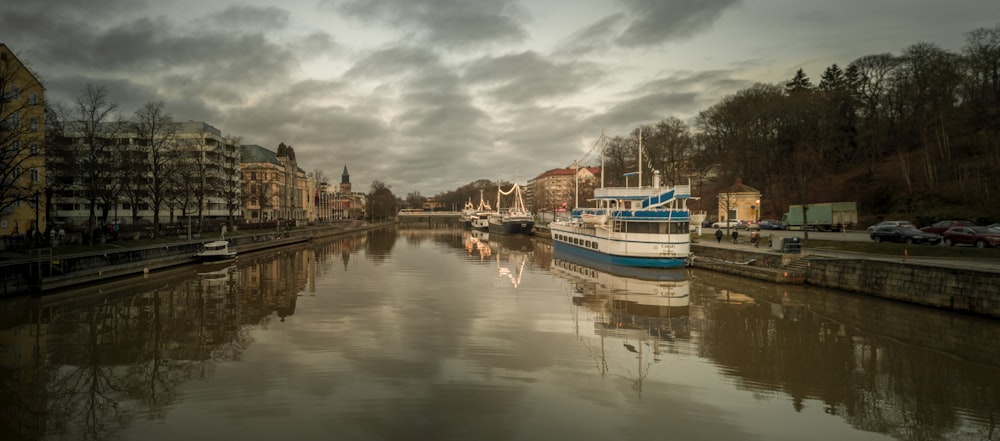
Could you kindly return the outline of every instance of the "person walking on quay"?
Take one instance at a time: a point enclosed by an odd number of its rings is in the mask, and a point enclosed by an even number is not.
[[[732,233],[731,232],[732,241],[734,244],[738,243],[738,239],[739,233],[734,229]]]
[[[723,231],[722,233],[721,229],[717,229],[716,233],[715,231],[715,236],[717,240],[717,242],[721,243],[721,240],[723,236]]]

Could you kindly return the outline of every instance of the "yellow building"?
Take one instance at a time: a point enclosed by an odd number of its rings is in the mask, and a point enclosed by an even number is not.
[[[0,236],[24,237],[26,233],[46,230],[46,211],[45,154],[44,147],[45,119],[44,88],[39,81],[7,46],[0,42]]]
[[[759,217],[761,200],[761,194],[759,190],[744,184],[741,179],[737,179],[735,183],[723,192],[720,192],[718,196],[718,205],[719,221],[723,221],[731,219],[735,220],[758,221]]]
[[[306,173],[298,167],[293,148],[281,142],[276,153],[257,145],[241,145],[241,177],[243,184],[243,215],[247,223],[255,223],[281,221],[295,225],[309,221],[307,205],[312,201]]]

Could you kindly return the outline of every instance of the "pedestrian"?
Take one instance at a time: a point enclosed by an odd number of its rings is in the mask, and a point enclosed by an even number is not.
[[[715,232],[715,236],[717,240],[717,242],[721,243],[721,240],[723,236],[723,233],[720,228]]]
[[[732,233],[731,232],[732,241],[734,244],[738,243],[738,239],[739,233],[734,229]]]
[[[760,236],[758,231],[752,231],[751,234],[751,238],[750,240],[754,247],[759,247],[760,240]]]

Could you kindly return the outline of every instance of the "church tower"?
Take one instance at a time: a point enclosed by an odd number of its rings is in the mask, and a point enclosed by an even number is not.
[[[350,179],[346,164],[345,164],[342,176],[342,180],[340,184],[340,193],[351,193],[351,186]]]

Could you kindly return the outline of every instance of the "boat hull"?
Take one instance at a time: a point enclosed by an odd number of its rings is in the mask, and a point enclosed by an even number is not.
[[[528,235],[532,234],[534,224],[534,220],[504,220],[499,222],[495,221],[489,223],[489,231],[491,234],[518,235]]]
[[[657,268],[661,269],[682,268],[686,266],[687,262],[687,256],[683,257],[648,257],[628,256],[607,254],[562,242],[554,242],[554,251],[568,254],[596,262],[600,264],[644,268]]]

